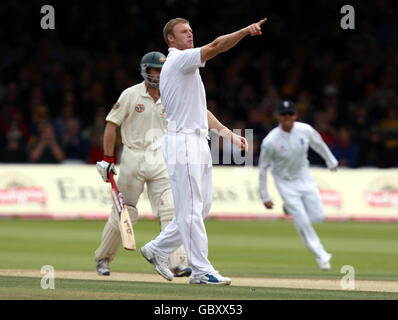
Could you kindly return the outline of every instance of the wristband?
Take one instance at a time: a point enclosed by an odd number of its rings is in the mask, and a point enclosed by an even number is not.
[[[114,162],[114,158],[112,155],[112,157],[104,155],[104,161],[108,162],[109,163],[113,163]]]

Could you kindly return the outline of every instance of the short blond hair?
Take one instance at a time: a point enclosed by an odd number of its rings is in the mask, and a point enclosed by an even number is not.
[[[163,33],[164,39],[167,45],[169,45],[168,36],[168,35],[173,33],[173,29],[175,25],[182,23],[183,24],[189,24],[189,22],[187,19],[183,18],[174,18],[167,22],[163,30]]]

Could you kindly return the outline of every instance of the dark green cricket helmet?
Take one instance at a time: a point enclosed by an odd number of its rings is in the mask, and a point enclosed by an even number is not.
[[[140,72],[142,76],[152,87],[157,88],[159,87],[159,77],[157,76],[151,75],[147,72],[148,68],[157,68],[161,69],[166,59],[165,55],[159,52],[155,52],[150,52],[145,54],[142,58],[140,64]]]

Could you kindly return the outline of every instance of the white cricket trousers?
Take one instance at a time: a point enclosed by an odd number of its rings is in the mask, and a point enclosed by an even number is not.
[[[206,135],[175,133],[167,133],[163,138],[163,153],[167,164],[174,201],[175,211],[175,216],[168,226],[153,240],[146,245],[155,253],[165,259],[183,243],[187,254],[188,262],[192,268],[191,278],[194,279],[215,271],[208,259],[208,240],[204,221],[210,210],[212,199],[212,166],[211,155]]]
[[[306,171],[298,179],[292,180],[286,180],[274,176],[275,185],[283,200],[285,208],[291,216],[297,231],[305,244],[314,254],[318,263],[327,262],[330,258],[330,254],[326,252],[317,234],[312,225],[312,222],[321,222],[324,220],[325,216],[319,191],[316,183],[308,171]]]

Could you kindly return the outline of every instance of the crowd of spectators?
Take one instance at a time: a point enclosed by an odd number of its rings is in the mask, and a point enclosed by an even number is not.
[[[160,51],[167,54],[167,48],[162,38],[162,28],[171,17],[182,16],[190,20],[194,33],[196,47],[205,44],[222,34],[234,31],[265,16],[270,18],[263,27],[263,36],[244,40],[235,48],[209,61],[201,72],[207,95],[208,108],[228,127],[236,129],[253,129],[254,137],[252,145],[254,164],[257,164],[261,140],[276,124],[273,108],[283,99],[295,100],[299,113],[299,120],[311,124],[322,136],[342,165],[349,167],[398,167],[398,28],[397,3],[392,1],[332,1],[322,0],[310,3],[290,0],[230,2],[226,1],[170,0],[158,3],[129,1],[118,2],[102,1],[96,3],[71,1],[53,2],[55,10],[55,30],[41,30],[40,25],[42,1],[13,0],[0,2],[0,19],[4,25],[0,31],[0,138],[1,146],[0,163],[94,163],[102,158],[102,140],[106,114],[124,89],[141,81],[138,69],[139,60],[147,51]],[[356,12],[354,30],[343,30],[340,25],[340,6],[352,3]],[[315,165],[322,165],[323,161],[314,153],[310,153],[310,162]]]

